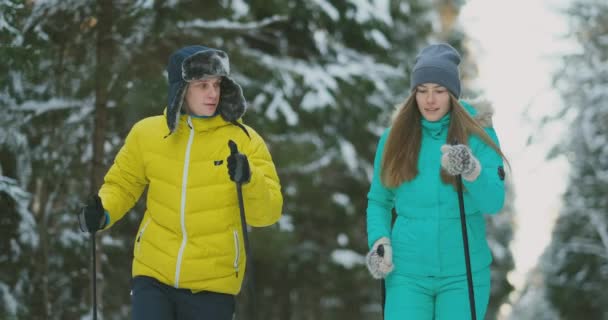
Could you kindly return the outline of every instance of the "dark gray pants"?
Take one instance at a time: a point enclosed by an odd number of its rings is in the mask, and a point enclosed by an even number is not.
[[[235,297],[232,295],[205,291],[194,294],[189,289],[178,289],[159,282],[154,278],[142,276],[138,276],[132,279],[132,320],[232,320],[235,308]]]

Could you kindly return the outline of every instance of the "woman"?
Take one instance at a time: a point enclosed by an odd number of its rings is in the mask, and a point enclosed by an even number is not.
[[[244,243],[235,183],[242,184],[246,221],[253,226],[259,227],[274,224],[281,216],[282,202],[279,180],[269,152],[262,138],[251,128],[243,124],[241,118],[245,111],[246,104],[240,86],[230,78],[228,57],[225,52],[200,46],[191,46],[180,49],[171,55],[167,69],[169,85],[168,106],[164,115],[147,118],[134,125],[108,173],[98,194],[91,199],[83,211],[87,230],[92,233],[112,226],[131,209],[147,186],[147,207],[135,239],[132,273],[132,319],[139,320],[232,319],[235,307],[234,296],[240,291],[245,271]],[[228,141],[233,141],[242,153],[232,152]]]
[[[368,195],[367,221],[368,243],[371,249],[367,257],[368,268],[374,277],[386,279],[385,319],[470,319],[467,281],[455,175],[461,175],[463,180],[465,209],[475,296],[477,318],[483,320],[490,293],[490,274],[491,254],[485,236],[485,222],[482,214],[495,213],[501,210],[504,200],[504,187],[503,154],[500,150],[497,137],[487,118],[468,104],[458,100],[460,93],[460,82],[458,68],[460,56],[456,50],[447,44],[436,44],[424,48],[417,57],[411,78],[411,94],[395,113],[391,126],[382,136],[378,144],[374,165],[374,175]],[[396,213],[395,225],[391,225],[393,208]],[[384,249],[382,254],[377,251],[380,246]]]

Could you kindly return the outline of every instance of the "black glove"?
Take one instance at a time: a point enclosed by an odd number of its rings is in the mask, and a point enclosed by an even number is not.
[[[106,220],[105,211],[102,205],[101,200],[99,196],[95,194],[90,196],[86,205],[83,209],[81,213],[80,221],[81,227],[85,232],[94,233],[101,229],[105,226]],[[84,226],[82,225],[84,220]]]
[[[231,150],[230,156],[228,156],[227,161],[229,175],[231,180],[237,183],[247,183],[250,181],[251,175],[249,163],[247,157],[243,154],[239,153],[236,144],[231,140],[229,140],[229,146]]]

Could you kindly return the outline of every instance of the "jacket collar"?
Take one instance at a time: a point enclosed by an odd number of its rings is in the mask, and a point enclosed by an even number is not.
[[[438,139],[444,136],[447,136],[447,132],[449,127],[450,121],[450,112],[449,112],[440,119],[436,121],[429,121],[423,118],[421,121],[423,132],[429,135],[433,138]]]
[[[187,114],[180,114],[177,125],[176,131],[181,132],[188,132],[192,126],[196,133],[213,130],[220,127],[231,125],[233,125],[232,123],[228,122],[222,117],[220,115],[216,115],[211,117],[197,117],[191,116]],[[164,116],[167,117],[167,108],[164,111]],[[236,121],[242,124],[242,118]]]

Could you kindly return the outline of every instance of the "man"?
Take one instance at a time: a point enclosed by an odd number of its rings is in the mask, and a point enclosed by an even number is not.
[[[223,51],[200,46],[187,46],[171,54],[167,68],[169,85],[168,104],[164,115],[145,118],[134,125],[108,173],[98,194],[91,199],[83,211],[88,232],[94,232],[111,227],[134,205],[147,185],[147,208],[135,239],[132,275],[132,312],[134,320],[231,319],[235,309],[234,296],[240,292],[245,272],[246,259],[235,183],[242,184],[246,222],[255,227],[269,226],[279,220],[282,207],[282,198],[278,176],[267,147],[260,135],[241,121],[247,106],[240,87],[229,75],[230,71],[228,55]],[[233,141],[241,152],[231,152],[228,141]]]

